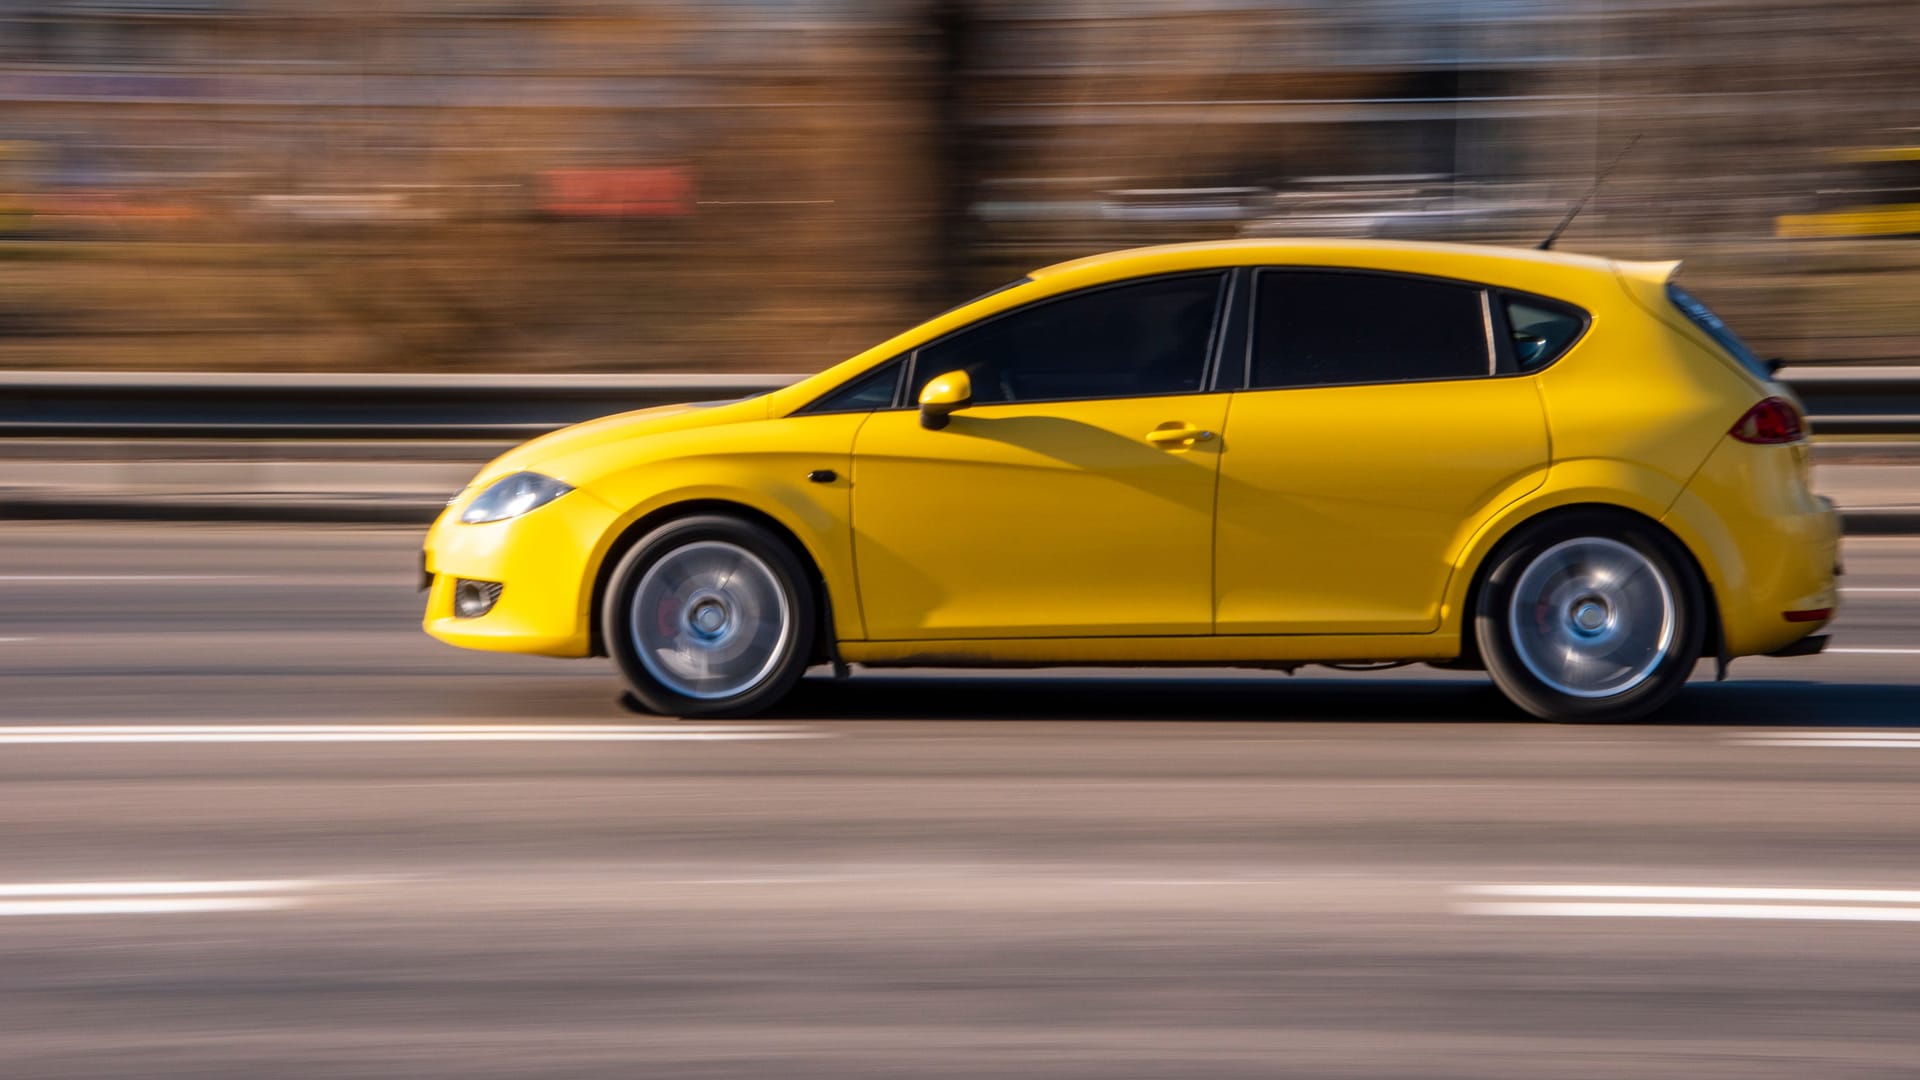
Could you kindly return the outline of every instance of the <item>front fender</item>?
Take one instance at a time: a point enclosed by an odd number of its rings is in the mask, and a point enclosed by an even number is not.
[[[865,638],[852,559],[851,441],[866,414],[846,414],[777,419],[662,437],[643,459],[624,462],[595,476],[584,486],[598,498],[621,509],[594,543],[580,597],[582,623],[590,617],[595,582],[604,565],[638,524],[685,506],[727,504],[743,507],[771,519],[795,538],[821,574],[828,592],[836,636],[844,641]],[[833,479],[819,482],[809,478],[825,470]]]

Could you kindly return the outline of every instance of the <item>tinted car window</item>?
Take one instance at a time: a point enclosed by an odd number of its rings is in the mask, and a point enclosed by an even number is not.
[[[1025,308],[958,333],[918,351],[910,402],[927,382],[944,373],[962,369],[970,376],[975,403],[1102,398],[1186,393],[1201,390],[1223,274],[1213,273],[1152,280],[1093,290]]]
[[[1457,378],[1488,375],[1493,370],[1479,289],[1468,286],[1377,274],[1300,271],[1262,271],[1257,280],[1251,384],[1256,389]]]
[[[1767,363],[1761,359],[1707,306],[1678,285],[1669,283],[1667,289],[1669,297],[1675,305],[1686,317],[1707,334],[1733,358],[1751,373],[1764,381],[1772,381],[1773,375]]]
[[[817,400],[805,409],[806,413],[829,413],[870,411],[892,407],[904,362],[895,359],[878,369],[858,378]]]
[[[1533,297],[1507,296],[1503,301],[1516,367],[1522,372],[1537,370],[1554,360],[1570,346],[1584,331],[1587,321],[1585,313],[1566,305]]]

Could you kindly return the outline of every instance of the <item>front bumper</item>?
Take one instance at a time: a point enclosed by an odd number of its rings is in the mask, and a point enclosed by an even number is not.
[[[594,574],[604,542],[618,522],[619,511],[585,491],[575,490],[518,518],[482,524],[460,524],[452,506],[435,522],[425,541],[421,566],[428,587],[423,629],[437,639],[464,648],[579,658],[591,653],[590,612]],[[453,599],[458,578],[502,583],[500,599],[486,614],[475,618],[455,617]]]

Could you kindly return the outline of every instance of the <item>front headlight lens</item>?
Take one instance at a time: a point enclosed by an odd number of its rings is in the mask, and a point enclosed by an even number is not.
[[[570,486],[558,480],[533,472],[520,472],[502,478],[491,485],[469,503],[459,517],[462,523],[484,523],[515,518],[548,503],[572,490]]]

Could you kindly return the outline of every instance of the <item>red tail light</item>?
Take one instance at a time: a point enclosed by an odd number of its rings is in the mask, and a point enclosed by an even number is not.
[[[1805,438],[1805,428],[1800,413],[1790,402],[1778,397],[1770,397],[1755,405],[1734,424],[1729,433],[1738,440],[1752,444],[1783,444],[1796,442]]]

